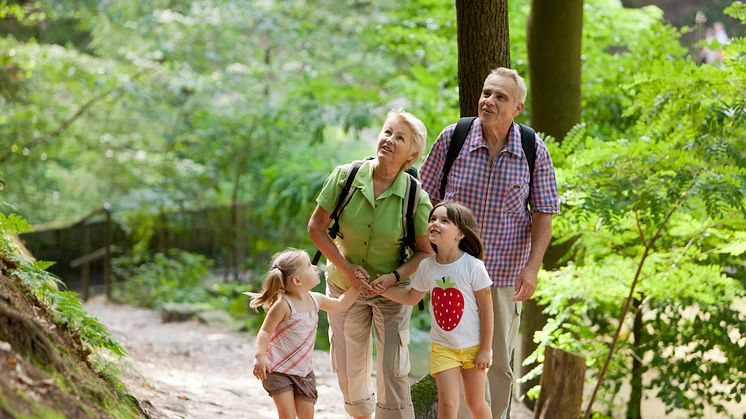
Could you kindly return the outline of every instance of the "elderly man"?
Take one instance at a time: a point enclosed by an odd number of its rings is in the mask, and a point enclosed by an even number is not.
[[[514,122],[514,118],[523,111],[526,94],[525,82],[513,69],[497,68],[486,77],[479,102],[478,117],[471,123],[462,146],[447,175],[444,194],[441,194],[445,162],[456,124],[446,127],[433,145],[421,170],[423,189],[428,192],[434,204],[442,200],[458,201],[472,210],[479,224],[485,248],[485,263],[493,283],[492,291],[495,326],[492,343],[493,363],[488,373],[493,418],[508,418],[509,414],[513,377],[511,362],[520,320],[521,302],[530,299],[536,288],[538,271],[551,236],[552,214],[559,214],[559,202],[553,165],[545,144],[529,129],[523,128]],[[529,140],[535,137],[535,154],[533,163],[522,145],[522,136]]]

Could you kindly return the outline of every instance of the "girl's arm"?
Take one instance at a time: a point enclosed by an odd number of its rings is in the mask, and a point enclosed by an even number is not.
[[[265,380],[270,371],[266,354],[268,349],[269,341],[271,336],[278,324],[290,314],[290,310],[286,302],[282,298],[278,298],[272,306],[264,320],[257,336],[253,372],[254,376],[261,380]]]
[[[486,370],[491,364],[492,357],[491,354],[491,348],[493,333],[494,317],[492,306],[493,304],[491,294],[490,287],[487,287],[475,292],[476,299],[480,318],[480,348],[475,360],[476,368]]]
[[[394,286],[396,287],[391,287],[384,291],[382,295],[387,298],[398,303],[406,305],[414,305],[418,303],[422,299],[426,292],[416,290],[412,288],[409,289],[398,286]]]
[[[316,298],[319,304],[319,308],[328,312],[340,312],[348,310],[356,300],[361,293],[361,289],[352,286],[343,293],[343,294],[336,298],[332,298],[323,294],[315,292],[311,292],[313,298]]]
[[[408,278],[415,273],[421,261],[433,255],[435,255],[427,235],[421,236],[415,238],[415,251],[411,258],[395,270],[399,273],[400,278],[404,279]],[[383,291],[393,286],[396,282],[396,276],[392,273],[386,273],[378,277],[371,284],[373,292],[368,295],[375,295],[382,294]]]

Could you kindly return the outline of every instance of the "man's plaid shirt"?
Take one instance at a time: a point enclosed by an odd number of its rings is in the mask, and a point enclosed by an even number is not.
[[[514,287],[518,276],[528,260],[531,242],[530,238],[531,212],[559,214],[559,201],[554,168],[547,147],[540,138],[536,136],[536,157],[532,189],[529,194],[529,169],[521,144],[520,126],[514,123],[509,132],[509,141],[490,168],[488,148],[482,134],[482,124],[478,118],[472,124],[459,155],[452,165],[448,178],[445,199],[462,203],[472,210],[480,228],[485,251],[485,264],[495,287]],[[443,200],[439,192],[446,155],[455,127],[454,123],[443,130],[432,147],[421,169],[420,174],[424,190],[428,193],[434,203]]]

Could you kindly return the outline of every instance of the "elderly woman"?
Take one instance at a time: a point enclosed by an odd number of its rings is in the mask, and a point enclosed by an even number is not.
[[[356,418],[370,418],[375,411],[376,418],[414,418],[408,378],[410,366],[408,348],[411,307],[394,302],[379,294],[387,288],[413,275],[421,261],[433,253],[427,235],[428,216],[432,206],[426,193],[421,190],[414,216],[415,252],[406,262],[401,263],[400,252],[403,234],[402,217],[408,177],[404,170],[418,160],[424,149],[427,135],[425,125],[410,113],[392,110],[388,116],[379,135],[375,158],[365,161],[357,173],[352,186],[356,189],[339,219],[340,235],[334,242],[326,231],[351,165],[347,164],[337,167],[327,179],[317,199],[318,204],[308,224],[308,232],[313,242],[329,261],[327,273],[327,293],[336,298],[352,285],[365,290],[347,312],[329,314],[332,363],[344,397],[346,413]],[[371,327],[375,331],[377,359],[377,396],[370,390],[372,368]]]

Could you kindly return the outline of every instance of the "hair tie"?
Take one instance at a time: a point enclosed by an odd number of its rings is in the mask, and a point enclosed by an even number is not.
[[[279,266],[277,264],[273,264],[271,268],[272,269],[276,269],[281,270]]]

